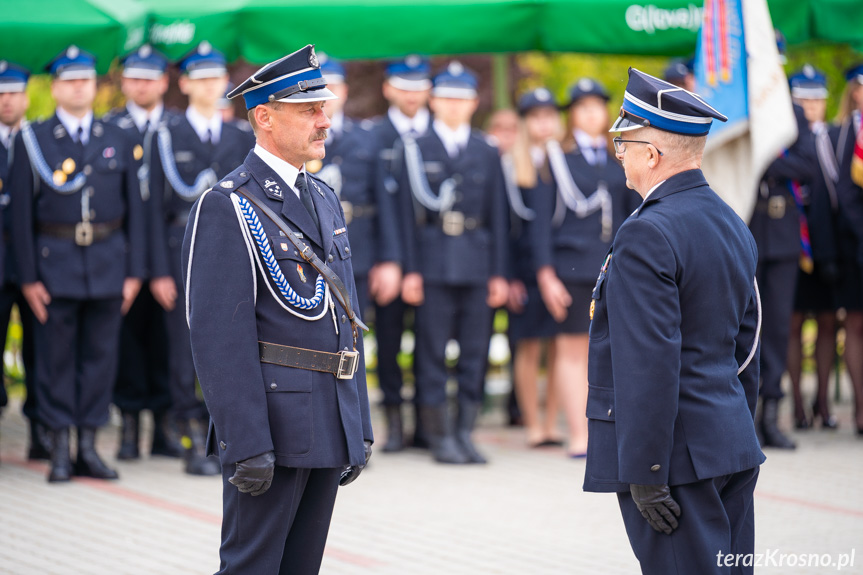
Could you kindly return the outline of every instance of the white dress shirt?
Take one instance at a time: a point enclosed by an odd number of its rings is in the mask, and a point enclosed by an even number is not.
[[[607,161],[607,140],[605,136],[601,136],[593,138],[583,131],[579,129],[574,129],[574,136],[577,144],[581,152],[589,164],[593,166],[598,164],[603,166]]]
[[[83,118],[77,118],[59,106],[56,109],[56,114],[64,127],[72,139],[76,141],[78,137],[78,128],[82,127],[81,142],[85,146],[89,141],[90,131],[94,116],[92,110],[87,113]]]
[[[441,139],[448,154],[452,158],[458,156],[459,152],[466,147],[470,137],[471,129],[470,124],[464,124],[460,126],[455,130],[451,129],[438,119],[433,122],[433,128],[435,132]]]
[[[662,180],[662,181],[654,185],[648,192],[645,196],[644,199],[645,200],[660,186],[668,180]]]
[[[128,101],[126,105],[129,113],[139,132],[143,130],[149,120],[149,131],[155,130],[158,126],[160,120],[163,113],[164,107],[161,102],[150,112],[130,101]]]
[[[402,138],[413,129],[416,137],[423,135],[428,131],[430,116],[429,112],[426,108],[422,108],[411,118],[402,113],[397,107],[393,106],[388,109],[387,115]]]
[[[12,140],[15,134],[12,127],[7,125],[0,122],[0,141],[7,149],[11,149]]]
[[[277,174],[291,189],[299,200],[300,196],[299,190],[294,185],[296,181],[298,174],[305,173],[305,167],[298,169],[287,162],[271,153],[256,143],[254,151],[266,164],[274,170]]]
[[[186,117],[198,136],[202,142],[206,142],[210,141],[214,144],[218,144],[220,139],[222,124],[222,115],[217,110],[211,118],[207,119],[191,106],[186,109]],[[208,131],[211,133],[209,140],[207,136]]]

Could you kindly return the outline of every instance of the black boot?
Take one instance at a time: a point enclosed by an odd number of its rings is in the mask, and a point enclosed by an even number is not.
[[[466,455],[471,463],[477,463],[484,464],[488,461],[477,450],[471,439],[471,434],[475,426],[480,410],[481,404],[476,403],[460,402],[456,431],[456,439],[460,448]]]
[[[117,455],[117,460],[132,460],[140,458],[139,445],[139,434],[140,412],[128,412],[124,411],[122,414],[122,420],[121,443]]]
[[[96,429],[91,428],[78,427],[78,451],[74,471],[76,476],[89,477],[100,479],[118,479],[118,473],[105,464],[96,451],[95,446]]]
[[[413,404],[414,416],[414,422],[415,422],[413,438],[411,444],[412,447],[420,449],[429,449],[431,442],[425,430],[423,420],[420,414],[421,408],[415,403]]]
[[[70,456],[70,449],[69,428],[64,428],[53,431],[52,446],[50,459],[51,467],[47,482],[69,482],[73,473],[73,468]]]
[[[49,460],[51,457],[51,443],[50,434],[47,429],[35,419],[30,419],[29,424],[30,430],[28,456],[28,460]]]
[[[193,475],[210,476],[222,474],[219,462],[214,458],[207,457],[206,450],[205,437],[202,427],[202,423],[196,419],[190,419],[182,422],[182,442],[185,448],[184,458],[185,462],[185,473]]]
[[[463,452],[450,429],[447,419],[447,405],[440,406],[418,406],[419,417],[428,436],[430,449],[435,460],[441,463],[456,464],[465,464],[470,462],[468,456]]]
[[[387,440],[383,448],[383,452],[398,452],[404,450],[403,426],[401,410],[401,405],[385,405],[385,412],[387,423]]]
[[[179,458],[183,456],[184,451],[179,439],[179,434],[176,428],[176,424],[173,417],[161,412],[153,412],[153,436],[150,455],[156,455],[174,458]]]
[[[760,424],[761,436],[763,438],[762,447],[773,447],[783,449],[795,449],[796,445],[778,429],[778,408],[779,400],[774,398],[763,398]]]

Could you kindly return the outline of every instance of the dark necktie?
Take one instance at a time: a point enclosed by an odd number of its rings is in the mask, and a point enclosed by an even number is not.
[[[84,130],[83,132],[83,128],[80,124],[79,126],[76,133],[76,141],[82,148],[84,145],[83,136]]]
[[[299,191],[300,200],[308,212],[317,227],[319,228],[319,221],[315,207],[306,180],[305,174],[301,173],[297,176],[295,184],[296,189]]]
[[[593,147],[594,159],[594,165],[600,167],[605,165],[605,156],[604,152],[605,152],[604,148],[597,146]]]
[[[141,135],[145,135],[149,132],[150,128],[150,123],[149,119],[147,119],[142,129],[141,130]]]

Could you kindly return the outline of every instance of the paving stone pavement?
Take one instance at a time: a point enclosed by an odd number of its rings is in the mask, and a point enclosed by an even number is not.
[[[450,467],[433,464],[426,453],[411,449],[402,454],[377,453],[359,481],[340,491],[322,571],[326,574],[422,575],[427,574],[629,574],[638,572],[613,495],[582,493],[584,461],[567,459],[562,449],[526,449],[522,431],[500,425],[501,414],[494,412],[485,416],[477,439],[491,461],[487,466]],[[114,462],[122,478],[115,482],[78,479],[66,485],[49,485],[45,480],[47,464],[25,460],[26,426],[18,404],[12,404],[0,420],[0,575],[67,575],[208,574],[218,570],[221,483],[218,479],[185,476],[177,460],[147,457],[134,463]],[[848,402],[836,407],[841,427],[837,432],[811,431],[793,434],[800,446],[795,453],[768,451],[756,492],[756,552],[768,555],[814,553],[839,561],[839,554],[854,552],[854,563],[840,572],[863,574],[863,439],[853,436]],[[835,573],[836,567],[779,567],[774,563],[755,572],[780,575]],[[99,435],[101,453],[112,454],[116,448],[117,428],[110,426]]]

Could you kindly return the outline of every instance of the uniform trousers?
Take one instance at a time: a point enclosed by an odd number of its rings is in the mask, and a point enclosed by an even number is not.
[[[124,412],[137,412],[148,409],[156,413],[162,413],[170,409],[172,402],[169,384],[167,332],[161,306],[155,300],[145,284],[123,320],[121,329],[118,373],[114,393],[114,403]]]
[[[0,289],[0,351],[5,351],[9,323],[13,306],[18,305],[22,326],[22,357],[25,374],[24,380],[27,392],[23,410],[25,417],[32,420],[37,418],[36,407],[36,395],[34,387],[34,366],[33,315],[17,285],[6,283]],[[8,403],[4,384],[0,384],[0,409]]]
[[[227,480],[235,473],[235,464],[222,466],[223,484],[223,508],[222,539],[220,551],[221,565],[217,575],[308,575],[319,573],[340,479],[341,469],[311,469],[276,466],[272,484],[265,494],[257,496],[242,493]]]
[[[488,292],[486,284],[471,286],[451,286],[427,283],[424,287],[424,303],[417,309],[416,322],[416,350],[415,355],[417,391],[417,403],[421,405],[440,406],[446,402],[446,385],[449,374],[446,359],[446,347],[449,340],[454,338],[458,343],[460,352],[456,368],[459,402],[478,403],[482,401],[494,311],[485,304]]]
[[[51,430],[75,426],[86,428],[97,428],[107,422],[117,368],[122,298],[113,298],[82,300],[61,298],[53,298],[47,308],[48,316],[45,324],[34,321],[35,365],[38,419]]]
[[[761,382],[760,395],[767,399],[781,399],[784,395],[781,388],[781,380],[786,369],[787,353],[790,331],[790,323],[794,308],[794,301],[799,263],[795,260],[769,260],[759,262],[756,273],[762,305],[761,360]]]
[[[397,360],[401,345],[402,334],[404,329],[404,320],[407,306],[400,298],[396,298],[393,302],[385,306],[376,306],[375,313],[375,327],[377,340],[379,385],[382,392],[384,405],[399,405],[403,402],[401,393],[403,384],[402,372]]]
[[[753,573],[751,558],[747,568],[742,558],[736,566],[728,566],[718,559],[727,554],[750,554],[754,552],[754,510],[753,495],[759,471],[758,467],[729,475],[671,487],[671,494],[681,508],[678,527],[669,535],[655,531],[641,514],[628,491],[618,493],[619,504],[630,543],[645,575],[741,575]]]

